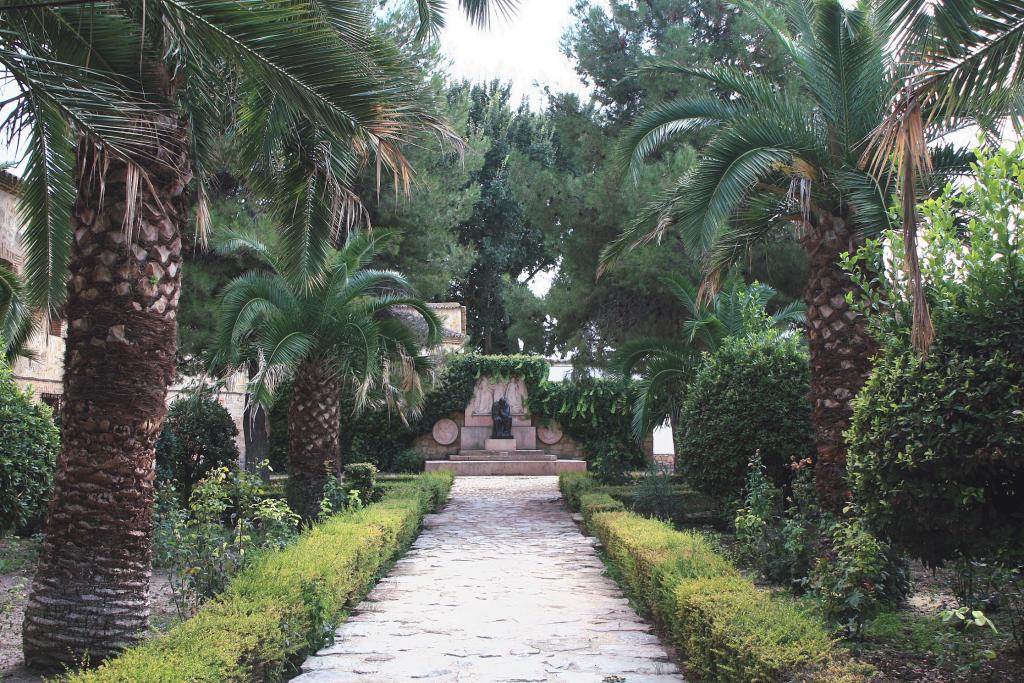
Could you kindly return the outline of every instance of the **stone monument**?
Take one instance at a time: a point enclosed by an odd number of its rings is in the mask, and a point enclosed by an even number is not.
[[[443,445],[458,442],[459,453],[447,455],[448,460],[427,460],[426,470],[447,470],[459,475],[516,475],[549,476],[565,471],[586,471],[586,462],[578,459],[562,459],[538,447],[538,429],[528,411],[528,396],[526,383],[522,378],[494,379],[485,376],[478,379],[472,396],[464,410],[464,418],[461,427],[448,417],[435,423],[433,436],[436,443]],[[561,439],[561,432],[555,424],[541,427],[546,443],[553,444]]]

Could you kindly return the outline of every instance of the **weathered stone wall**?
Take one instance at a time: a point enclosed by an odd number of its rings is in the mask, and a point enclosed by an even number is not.
[[[465,421],[464,412],[452,412],[447,417],[455,422],[460,427],[460,436],[452,444],[444,445],[437,443],[430,432],[420,435],[414,439],[411,449],[424,455],[427,460],[444,460],[450,455],[458,453],[461,448],[461,430],[464,426]]]
[[[586,459],[584,450],[580,444],[567,435],[563,435],[561,439],[555,444],[542,444],[543,449],[550,454],[556,455],[561,459]]]

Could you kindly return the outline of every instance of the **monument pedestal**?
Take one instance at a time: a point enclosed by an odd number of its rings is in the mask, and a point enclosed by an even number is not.
[[[485,450],[490,451],[513,451],[517,450],[517,443],[515,438],[505,438],[501,439],[491,438],[485,439]]]
[[[435,429],[434,437],[438,444],[447,445],[459,438],[459,454],[448,455],[448,460],[428,460],[425,465],[427,471],[439,470],[452,472],[458,476],[492,476],[497,475],[552,476],[568,471],[586,471],[586,461],[561,459],[538,448],[538,431],[526,409],[526,384],[520,377],[502,382],[493,382],[487,377],[480,377],[474,390],[474,396],[465,409],[463,424],[458,425],[439,422]],[[561,433],[546,427],[544,444],[555,444],[561,437]],[[503,433],[511,432],[511,438],[496,439],[490,437],[496,430]],[[495,426],[496,418],[501,418],[501,425]]]

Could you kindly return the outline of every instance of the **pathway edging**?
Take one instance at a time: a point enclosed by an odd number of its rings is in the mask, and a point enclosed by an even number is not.
[[[406,680],[595,683],[678,683],[684,680],[651,626],[638,616],[613,580],[606,575],[593,538],[581,534],[560,501],[555,477],[474,477],[456,479],[448,505],[439,513],[426,517],[423,531],[406,554],[337,630],[335,643],[306,660],[296,683],[392,682]]]

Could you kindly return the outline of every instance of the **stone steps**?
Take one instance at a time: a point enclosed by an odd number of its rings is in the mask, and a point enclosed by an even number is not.
[[[449,471],[459,476],[556,476],[562,472],[575,471],[586,472],[586,462],[582,460],[554,459],[552,460],[428,460],[425,464],[426,471]]]
[[[555,455],[548,454],[541,450],[488,451],[484,450],[464,450],[457,454],[448,456],[450,461],[551,461],[558,459]]]

